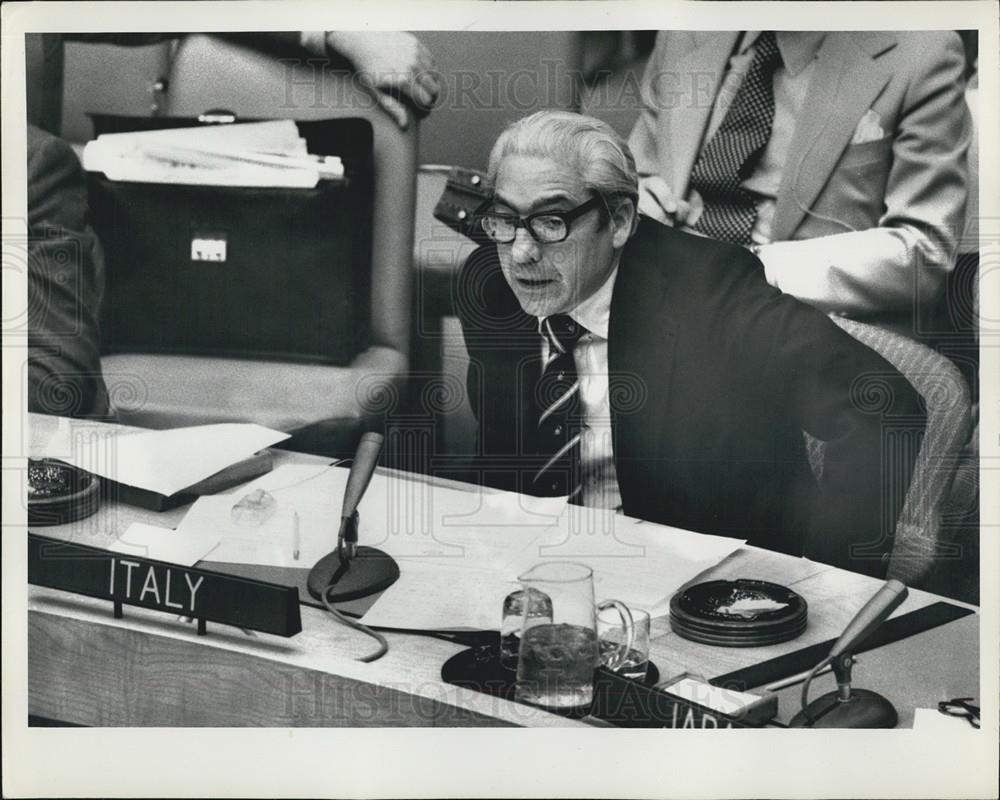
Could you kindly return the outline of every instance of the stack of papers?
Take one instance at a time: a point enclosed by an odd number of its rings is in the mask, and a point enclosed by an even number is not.
[[[104,173],[111,180],[131,182],[234,186],[313,188],[322,179],[339,179],[344,177],[344,166],[338,157],[309,155],[304,141],[292,120],[241,123],[102,135],[85,146],[82,165],[89,171]]]
[[[57,458],[86,471],[122,484],[170,496],[269,446],[288,438],[288,434],[251,423],[228,423],[163,430],[132,429],[111,424],[33,415],[28,424],[33,428],[28,452],[31,458]]]

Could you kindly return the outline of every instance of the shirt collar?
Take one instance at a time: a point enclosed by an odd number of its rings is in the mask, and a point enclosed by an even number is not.
[[[800,73],[815,57],[826,35],[826,31],[777,31],[775,38],[786,72],[793,77]],[[755,43],[761,32],[757,31],[745,31],[739,46],[739,52],[743,53]]]
[[[601,287],[567,314],[594,336],[604,339],[608,338],[610,310],[612,296],[618,269],[617,265]],[[539,332],[544,318],[539,318]]]

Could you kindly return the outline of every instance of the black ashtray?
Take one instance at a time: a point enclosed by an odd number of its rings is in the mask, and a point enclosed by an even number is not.
[[[761,580],[740,579],[735,581],[719,580],[697,584],[675,594],[670,603],[670,622],[672,630],[684,638],[706,644],[735,647],[765,646],[793,639],[806,629],[808,607],[804,599],[789,588]]]
[[[64,462],[53,459],[28,459],[28,525],[35,527],[42,527],[63,524],[86,518],[97,511],[100,501],[100,483],[94,475]]]

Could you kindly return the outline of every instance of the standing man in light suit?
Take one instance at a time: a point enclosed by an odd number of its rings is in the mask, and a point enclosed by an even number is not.
[[[768,283],[823,310],[869,321],[912,336],[916,306],[934,302],[953,263],[966,203],[966,152],[972,131],[964,95],[964,56],[960,38],[953,32],[719,32],[661,31],[643,78],[643,112],[629,138],[641,179],[639,211],[663,222],[747,246],[760,256]]]

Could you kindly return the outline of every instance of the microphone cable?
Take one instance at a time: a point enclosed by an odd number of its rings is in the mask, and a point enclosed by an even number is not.
[[[368,626],[370,630],[378,632],[430,638],[470,648],[481,646],[499,641],[499,631],[477,630],[466,630],[460,631],[429,629],[403,628],[379,625]],[[352,619],[358,618],[362,615],[356,612],[339,611],[340,614]]]
[[[361,662],[369,663],[379,659],[387,653],[389,649],[388,641],[382,634],[358,621],[349,617],[334,607],[329,599],[328,594],[333,587],[332,584],[322,596],[322,600],[326,609],[337,621],[350,628],[366,634],[377,641],[379,645],[378,649],[368,655],[355,659]]]
[[[808,708],[808,694],[811,683],[813,679],[822,668],[833,661],[833,657],[827,656],[814,667],[806,678],[802,688],[801,697],[802,712],[807,721],[807,726],[811,726],[816,721],[812,714]]]

